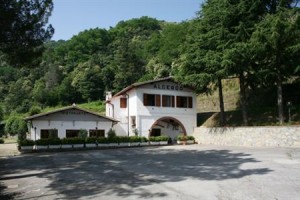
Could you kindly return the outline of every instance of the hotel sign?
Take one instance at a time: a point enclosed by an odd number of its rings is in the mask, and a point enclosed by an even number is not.
[[[179,85],[177,85],[163,84],[155,83],[153,86],[154,89],[164,90],[168,90],[181,91],[184,89],[183,86]]]

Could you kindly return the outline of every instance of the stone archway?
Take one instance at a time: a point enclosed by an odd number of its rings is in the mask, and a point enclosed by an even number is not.
[[[180,134],[187,135],[186,130],[183,124],[177,119],[173,117],[167,116],[165,117],[160,118],[154,122],[149,131],[149,137],[152,136],[163,135],[167,135],[172,138],[174,138],[178,135]]]

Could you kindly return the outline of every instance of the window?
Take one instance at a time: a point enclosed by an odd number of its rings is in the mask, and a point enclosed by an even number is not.
[[[162,106],[165,107],[175,107],[175,100],[174,96],[164,95],[162,95]]]
[[[41,135],[41,139],[52,138],[57,138],[58,136],[58,130],[56,129],[43,129],[40,131]]]
[[[120,98],[120,108],[127,108],[127,98]]]
[[[66,130],[66,138],[78,137],[79,135],[80,130]]]
[[[95,129],[93,130],[89,130],[89,137],[98,137],[96,138],[101,137],[105,137],[105,130],[101,130]]]
[[[135,127],[136,125],[136,116],[131,116],[131,123],[132,127]]]
[[[155,106],[160,107],[161,103],[161,100],[160,95],[152,94],[144,94],[144,105],[147,106]]]
[[[176,98],[176,103],[178,104],[176,104],[178,108],[193,108],[193,102],[192,97],[178,96]]]

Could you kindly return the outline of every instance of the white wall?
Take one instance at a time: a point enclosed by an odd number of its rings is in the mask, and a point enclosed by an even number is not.
[[[183,87],[177,90],[166,89],[166,87],[162,90],[162,86],[167,86],[175,88],[179,88],[178,84],[173,82],[165,81],[159,83],[160,89],[153,84],[149,84],[134,88],[127,92],[129,96],[129,116],[136,116],[136,126],[135,128],[139,131],[139,135],[148,137],[149,133],[149,130],[155,122],[161,118],[166,117],[172,117],[176,119],[181,122],[184,126],[186,130],[187,134],[192,134],[193,130],[196,126],[196,95],[191,89]],[[180,96],[189,96],[193,97],[193,108],[185,108],[167,107],[143,106],[143,93],[152,94],[167,95]],[[114,127],[118,135],[127,135],[128,123],[128,108],[120,108],[120,98],[123,96],[118,96],[112,98],[110,102],[113,106],[107,103],[106,106],[106,113],[108,117],[113,117],[120,122]],[[129,120],[130,134],[133,135],[131,123],[131,120]],[[114,110],[114,114],[109,115],[108,109]],[[178,133],[172,133],[168,132],[170,135]]]
[[[105,130],[105,134],[112,128],[113,122],[110,120],[100,116],[95,115],[76,109],[70,109],[38,117],[29,121],[31,122],[30,137],[32,139],[40,139],[40,133],[42,129],[58,129],[58,137],[62,138],[66,137],[66,130],[75,130],[86,129],[87,131],[96,129],[101,130]]]
[[[36,139],[40,139],[40,131],[43,129],[57,129],[58,131],[58,137],[61,138],[65,138],[66,136],[66,130],[76,130],[85,129],[88,131],[91,129],[96,129],[96,126],[98,130],[105,130],[105,134],[110,130],[108,129],[112,128],[112,122],[108,122],[88,121],[49,121],[43,121],[35,120],[33,121],[32,122],[32,126],[30,132],[30,138],[34,140]]]

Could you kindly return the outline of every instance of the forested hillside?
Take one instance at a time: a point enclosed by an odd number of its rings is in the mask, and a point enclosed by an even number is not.
[[[260,91],[274,90],[270,106],[276,110],[281,125],[286,119],[286,105],[288,101],[284,84],[299,84],[300,66],[300,11],[297,5],[298,1],[247,1],[243,0],[235,1],[207,0],[194,19],[180,23],[171,23],[148,17],[143,17],[120,22],[115,26],[107,30],[98,28],[83,31],[66,41],[48,41],[43,45],[44,52],[41,58],[37,56],[31,64],[20,64],[16,65],[7,58],[11,51],[0,50],[0,118],[8,119],[12,115],[26,115],[39,113],[43,108],[93,102],[92,105],[101,105],[105,97],[105,91],[111,91],[116,92],[135,82],[149,80],[172,75],[179,82],[193,86],[198,94],[203,94],[218,90],[217,95],[220,112],[220,126],[226,124],[226,120],[223,97],[222,80],[230,78],[237,78],[238,107],[242,112],[243,125],[248,125],[248,111],[251,105],[251,99]],[[298,93],[291,93],[294,106],[300,105],[300,100]],[[49,33],[42,38],[50,37],[53,30],[49,28]],[[294,90],[300,90],[296,86]]]
[[[115,92],[137,81],[169,76],[171,72],[172,63],[179,55],[179,51],[180,45],[184,43],[189,27],[192,22],[185,22],[177,24],[160,21],[147,17],[119,22],[116,26],[108,30],[102,29],[92,29],[84,31],[73,37],[67,41],[52,41],[45,44],[46,49],[41,59],[41,63],[37,66],[22,68],[16,68],[3,61],[0,66],[0,100],[3,110],[6,115],[13,112],[22,113],[27,113],[33,107],[38,107],[43,108],[48,106],[65,105],[69,105],[73,103],[79,103],[104,100],[105,91],[111,90]]]

